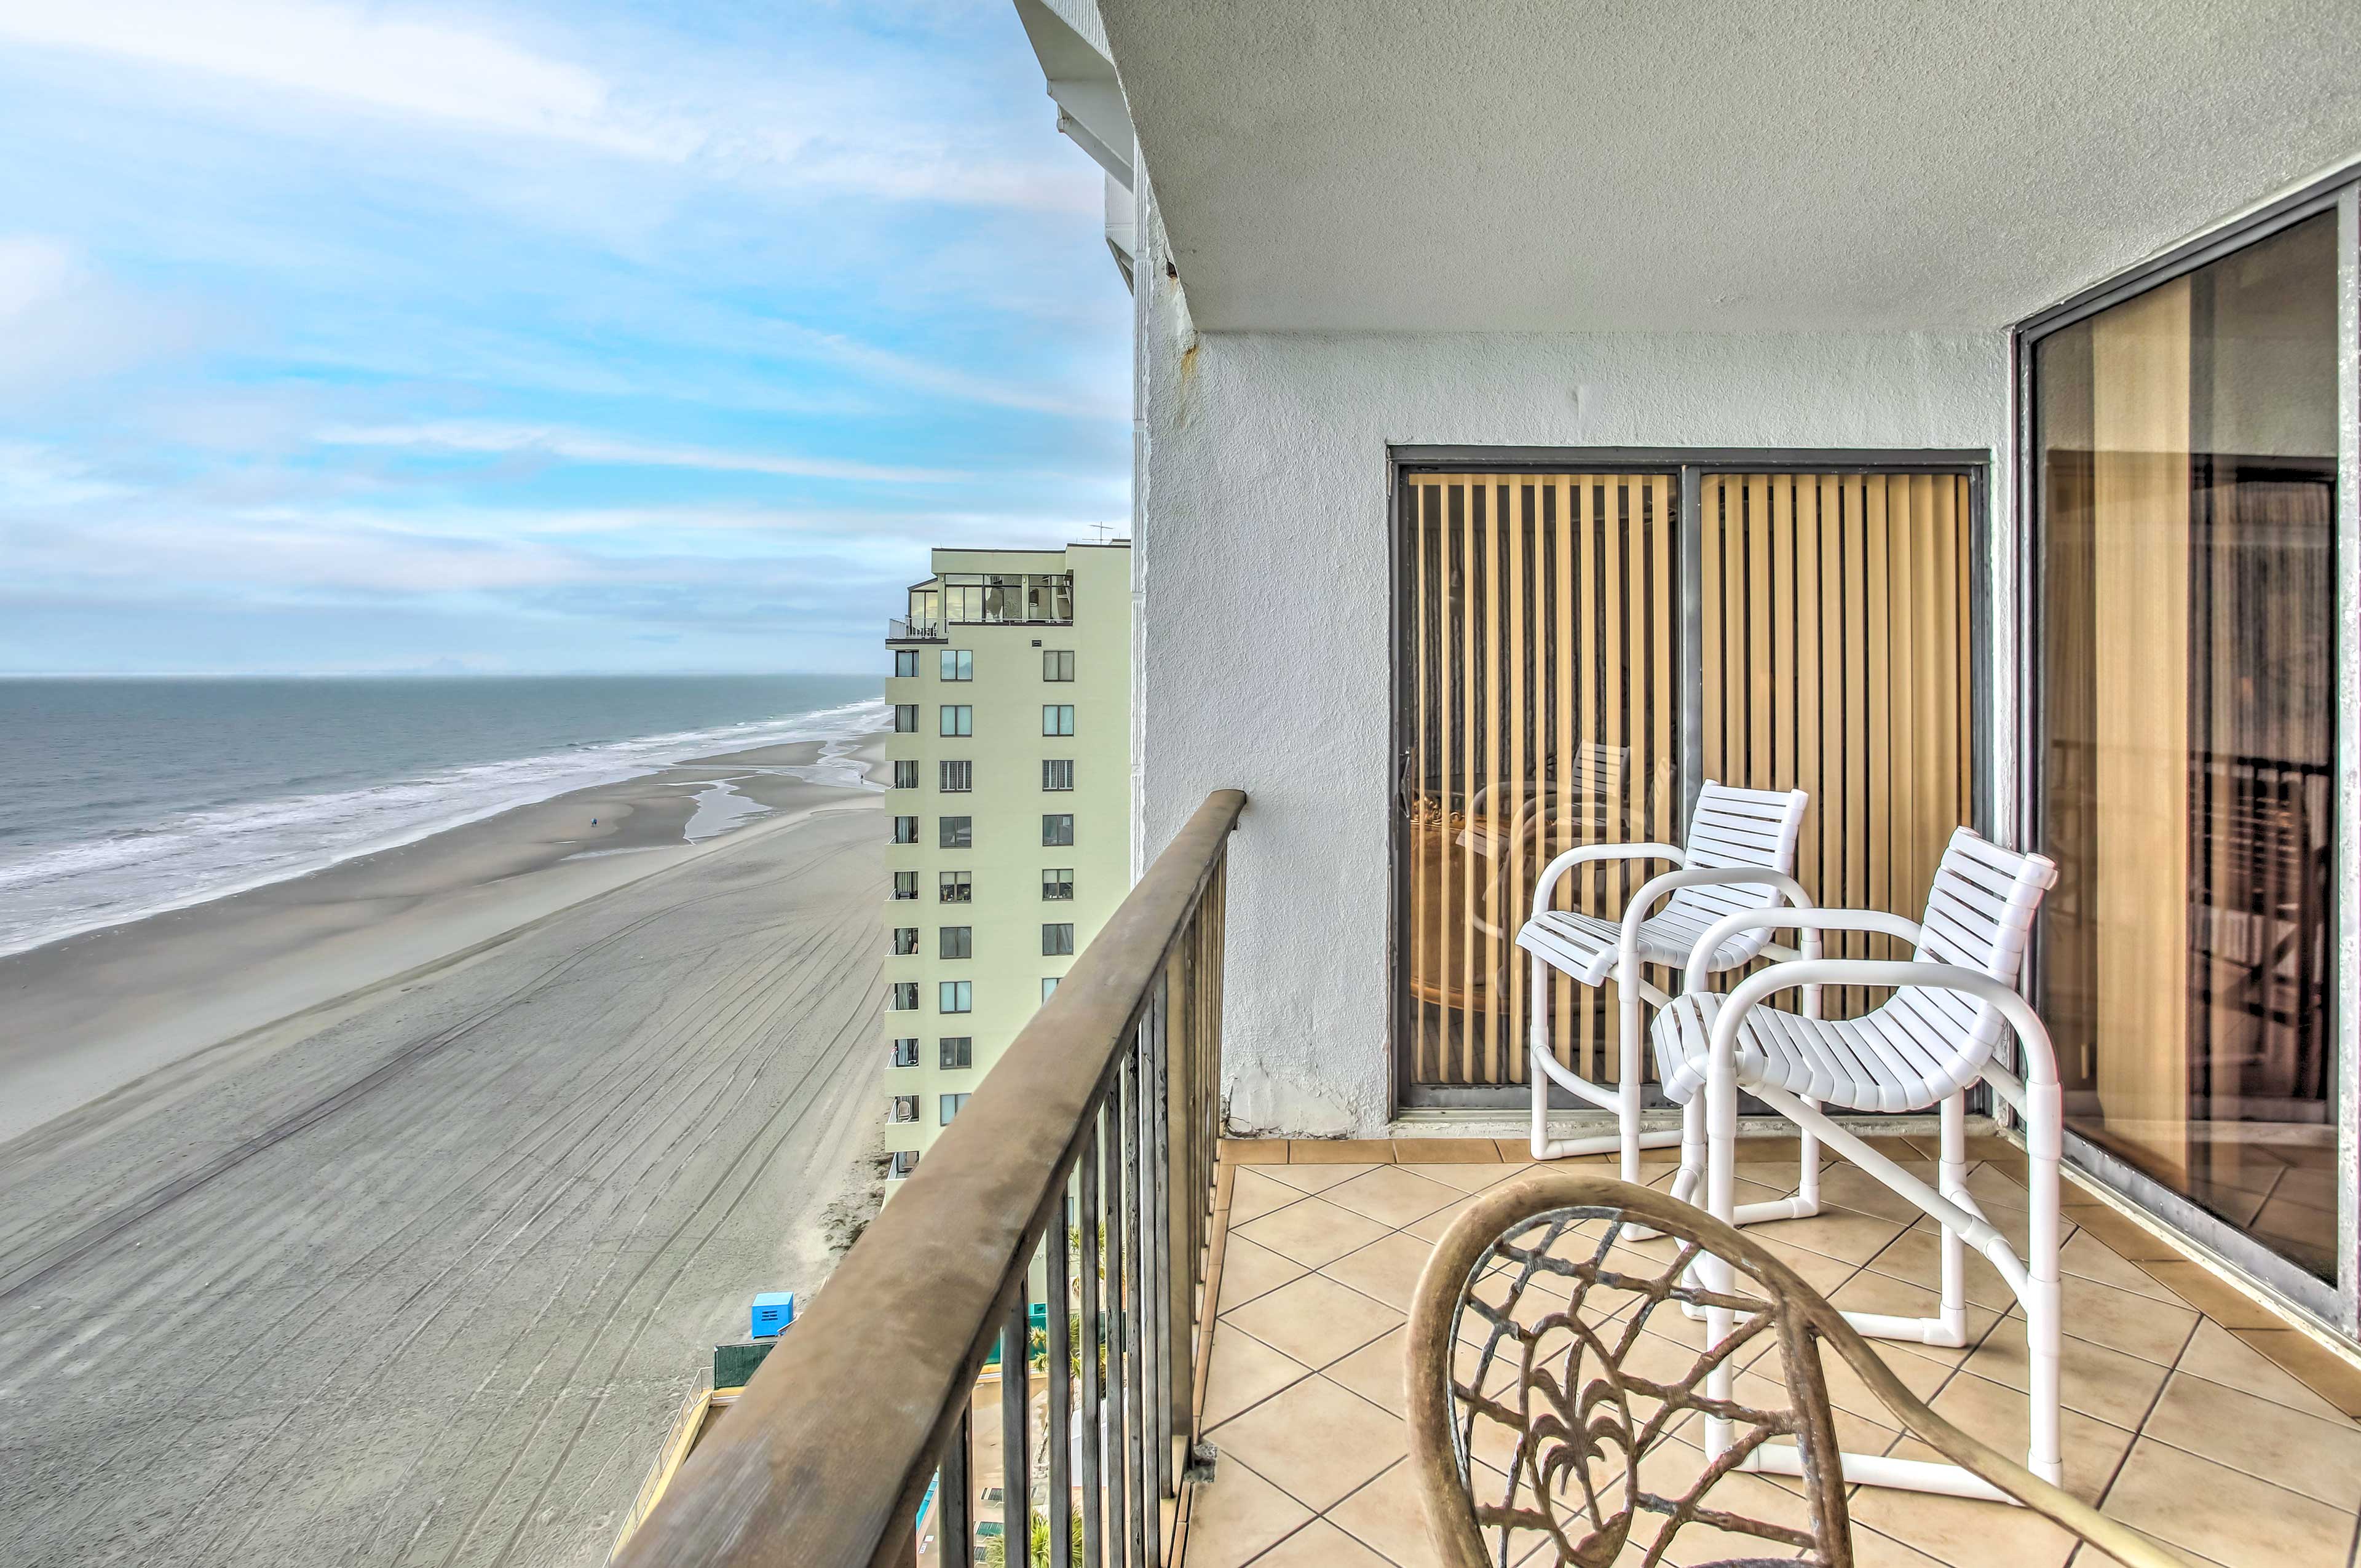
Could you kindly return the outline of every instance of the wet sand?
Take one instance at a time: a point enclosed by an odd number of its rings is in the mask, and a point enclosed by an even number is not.
[[[337,1006],[366,992],[481,948],[566,908],[703,855],[745,833],[774,832],[815,812],[876,809],[877,795],[860,786],[860,772],[881,753],[877,736],[851,747],[807,741],[696,761],[629,781],[584,789],[282,883],[75,937],[0,960],[0,1143],[206,1048],[313,1009]],[[730,794],[764,809],[718,836],[687,839],[700,793],[726,779]],[[823,750],[848,752],[840,761],[823,760]]]

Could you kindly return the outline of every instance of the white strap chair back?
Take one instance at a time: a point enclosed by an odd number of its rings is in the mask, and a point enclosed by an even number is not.
[[[1687,869],[1755,868],[1793,873],[1803,817],[1809,800],[1806,792],[1742,789],[1708,781],[1700,788],[1684,851]],[[1779,905],[1784,896],[1775,885],[1755,883],[1681,887],[1648,922],[1653,931],[1688,940],[1729,914]],[[1756,932],[1746,938],[1758,952],[1768,935]]]
[[[1915,959],[1971,969],[2013,988],[2024,961],[2034,918],[2045,894],[2057,881],[2057,867],[2044,856],[2004,850],[1965,827],[1956,828],[1940,860],[1924,912]],[[1884,1005],[1883,1033],[1897,1047],[1916,1053],[1930,1047],[1960,1061],[1965,1072],[1950,1074],[1963,1085],[1971,1081],[2008,1029],[1994,1007],[1949,989],[1904,987]]]

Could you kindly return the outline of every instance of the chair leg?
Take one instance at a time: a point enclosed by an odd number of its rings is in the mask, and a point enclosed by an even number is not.
[[[2062,1141],[2062,1090],[2054,1083],[2028,1085],[2025,1131],[2028,1141],[2029,1234],[2026,1263],[2029,1287],[2026,1297],[2031,1427],[2027,1468],[2056,1485],[2061,1482],[2062,1469],[2059,1430],[2061,1331],[2059,1168]]]
[[[1706,1212],[1728,1223],[1735,1213],[1734,1181],[1737,1123],[1737,1085],[1728,1075],[1709,1073],[1698,1097],[1703,1099],[1706,1142]],[[1708,1250],[1698,1258],[1700,1277],[1707,1290],[1725,1298],[1731,1287],[1730,1264]],[[1728,1451],[1732,1438],[1730,1420],[1708,1415],[1705,1424],[1704,1452],[1708,1464]],[[1706,1312],[1706,1343],[1708,1348],[1719,1344],[1734,1331],[1734,1313],[1726,1306],[1708,1306]],[[1733,1373],[1726,1357],[1708,1374],[1707,1391],[1710,1399],[1728,1402],[1732,1397]]]
[[[1533,1160],[1543,1160],[1549,1156],[1548,1103],[1550,1080],[1542,1063],[1553,1056],[1549,1036],[1549,1010],[1543,1001],[1547,995],[1545,964],[1537,956],[1531,960],[1532,1006],[1529,1034],[1530,1048],[1529,1074],[1532,1091],[1531,1148]]]
[[[1696,1203],[1703,1181],[1706,1165],[1705,1107],[1703,1095],[1693,1095],[1683,1108],[1683,1124],[1680,1164],[1671,1193],[1677,1201]]]
[[[1642,1099],[1641,1000],[1635,977],[1619,977],[1618,991],[1620,1010],[1619,1131],[1620,1135],[1620,1179],[1636,1184],[1640,1179],[1640,1144]]]
[[[1964,1239],[1948,1225],[1939,1227],[1939,1314],[1946,1343],[1955,1346],[1966,1343],[1966,1306],[1964,1295]],[[1945,1099],[1940,1105],[1939,1143],[1937,1191],[1966,1206],[1973,1203],[1965,1186],[1964,1092]]]

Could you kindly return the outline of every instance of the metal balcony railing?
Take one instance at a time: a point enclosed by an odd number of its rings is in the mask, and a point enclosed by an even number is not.
[[[771,1564],[859,1568],[914,1562],[922,1507],[935,1562],[962,1568],[975,1560],[970,1412],[977,1376],[996,1344],[1004,1368],[1030,1365],[1029,1274],[1038,1260],[1049,1309],[1043,1314],[1046,1428],[1037,1466],[1028,1377],[1001,1377],[1002,1495],[1015,1503],[1003,1537],[1026,1562],[1033,1515],[1043,1515],[1050,1562],[1101,1564],[1151,1568],[1164,1560],[1162,1504],[1175,1497],[1198,1424],[1194,1393],[1219,1123],[1221,1014],[1228,836],[1246,801],[1239,791],[1213,794],[1138,883],[851,1252],[807,1314],[767,1358],[741,1398],[693,1453],[619,1560],[627,1568]]]
[[[888,642],[909,641],[942,641],[946,640],[945,630],[940,621],[914,621],[905,619],[888,618],[886,639]]]

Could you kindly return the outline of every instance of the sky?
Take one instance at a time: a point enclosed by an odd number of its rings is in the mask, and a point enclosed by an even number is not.
[[[1128,300],[1103,241],[1103,176],[1063,137],[1008,0],[339,3],[324,0],[0,0],[0,674],[867,671],[931,544],[1049,546],[1128,518]]]

